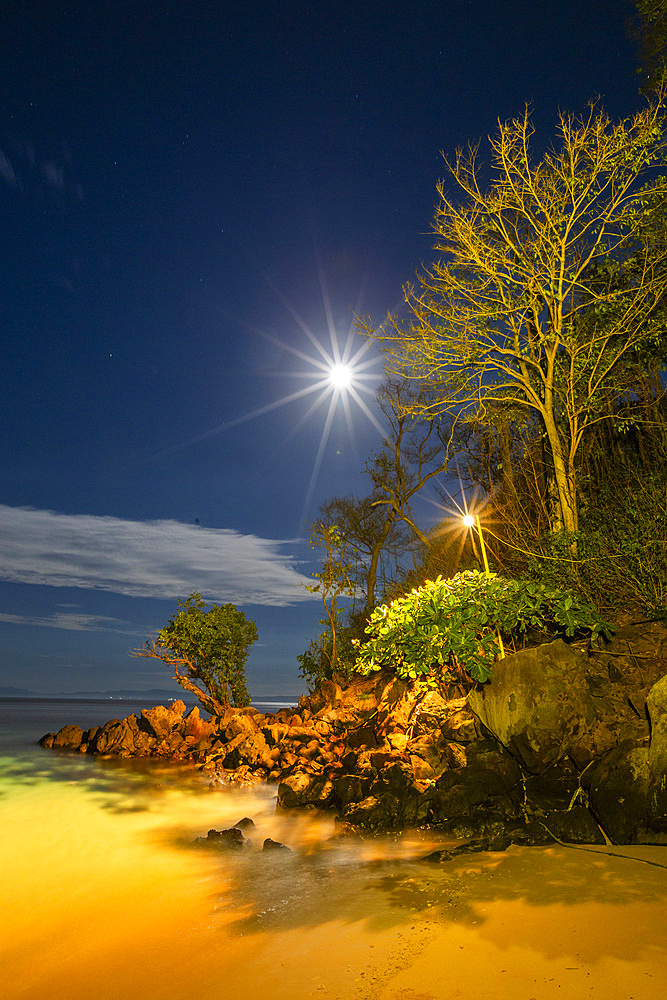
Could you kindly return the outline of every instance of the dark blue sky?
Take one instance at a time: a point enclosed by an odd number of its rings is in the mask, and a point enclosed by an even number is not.
[[[341,399],[323,442],[330,395],[311,413],[317,392],[268,411],[270,405],[319,381],[317,342],[331,355],[330,330],[344,349],[355,313],[381,317],[401,301],[401,288],[430,251],[429,229],[444,152],[493,132],[496,122],[521,113],[527,101],[534,109],[538,147],[550,141],[558,110],[578,111],[598,92],[612,116],[630,115],[640,103],[633,51],[624,26],[634,7],[624,0],[451,0],[444,2],[131,2],[5,2],[0,17],[0,304],[2,432],[0,443],[0,684],[47,692],[169,686],[154,661],[131,660],[126,653],[169,618],[178,598],[198,587],[211,600],[236,602],[258,625],[261,640],[251,653],[248,676],[252,693],[292,695],[302,689],[295,657],[317,633],[320,610],[301,585],[315,567],[303,534],[323,498],[366,490],[363,464],[382,437],[351,396],[347,421]],[[381,378],[377,362],[366,367],[358,392],[378,419],[371,390]]]

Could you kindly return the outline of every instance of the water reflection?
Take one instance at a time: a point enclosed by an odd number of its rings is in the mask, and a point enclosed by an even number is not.
[[[155,762],[58,760],[63,770],[57,783],[41,778],[0,807],[0,845],[5,861],[0,904],[13,918],[0,943],[7,995],[25,1000],[68,1000],[74,993],[92,990],[108,1000],[139,994],[146,1000],[230,995],[243,1000],[268,991],[277,1000],[291,996],[372,996],[366,981],[373,974],[381,982],[380,961],[392,970],[415,958],[437,932],[444,934],[442,949],[457,941],[448,961],[460,961],[459,940],[509,951],[518,940],[533,955],[564,957],[572,950],[571,927],[581,926],[590,962],[607,957],[643,960],[646,948],[663,955],[664,927],[661,919],[667,900],[667,872],[624,861],[557,848],[513,848],[504,855],[458,857],[442,866],[417,861],[439,843],[428,831],[408,836],[336,841],[334,817],[305,812],[276,814],[274,787],[206,789],[200,775]],[[247,815],[256,825],[245,833],[253,846],[238,854],[220,854],[193,846],[210,828],[227,829]],[[287,844],[291,852],[263,853],[266,836]]]
[[[4,863],[0,891],[0,910],[11,914],[11,923],[0,940],[3,987],[16,1000],[68,1000],[75,993],[92,991],[109,1000],[138,994],[145,1000],[231,995],[242,1000],[267,992],[276,1000],[296,996],[372,998],[368,981],[417,958],[431,936],[441,934],[434,959],[434,979],[427,987],[423,964],[409,997],[436,991],[443,962],[452,970],[458,962],[465,984],[482,947],[506,969],[518,941],[526,953],[514,957],[518,975],[526,965],[525,956],[563,959],[578,951],[590,962],[625,960],[657,963],[666,949],[664,916],[667,893],[667,872],[624,860],[560,848],[511,848],[506,854],[461,856],[441,865],[418,861],[441,844],[436,833],[427,831],[400,837],[336,840],[334,817],[307,812],[275,813],[275,786],[209,788],[209,778],[185,766],[156,760],[105,760],[32,748],[16,758],[5,755],[2,779],[6,793],[0,804],[0,849]],[[252,846],[241,854],[220,854],[193,846],[210,829],[227,829],[244,817],[252,818],[255,827],[244,831]],[[267,837],[286,844],[292,852],[265,854],[260,848]],[[624,853],[665,860],[665,849],[623,848]],[[505,995],[542,996],[532,979]],[[449,995],[485,996],[483,987],[457,993],[453,987]]]

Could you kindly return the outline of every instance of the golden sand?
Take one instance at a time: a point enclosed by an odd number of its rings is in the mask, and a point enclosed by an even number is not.
[[[276,817],[269,791],[200,794],[168,786],[150,796],[113,796],[76,783],[55,785],[36,781],[0,803],[0,920],[0,994],[8,1000],[64,1000],[92,996],[100,1000],[233,1000],[322,998],[339,1000],[662,1000],[667,994],[667,869],[642,863],[648,859],[667,866],[667,848],[613,848],[626,857],[561,848],[512,848],[504,854],[466,856],[440,866],[408,860],[428,852],[429,843],[418,838],[334,847],[325,843],[333,831],[332,820],[305,815]],[[291,844],[293,854],[225,856],[192,849],[192,838],[233,824],[245,814],[258,823],[252,839],[258,849],[266,836]]]

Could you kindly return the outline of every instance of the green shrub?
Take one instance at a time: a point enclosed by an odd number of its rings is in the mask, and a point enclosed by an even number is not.
[[[197,695],[206,709],[210,710],[195,682],[199,681],[214,701],[221,706],[232,701],[235,706],[246,706],[251,703],[245,680],[245,664],[251,645],[257,638],[257,626],[232,604],[212,605],[208,610],[200,592],[195,591],[187,599],[178,601],[178,611],[158,633],[158,643],[151,643],[153,654],[175,668],[175,678],[183,687]],[[179,666],[184,667],[185,675],[179,673]],[[150,649],[143,655],[151,655]]]
[[[365,675],[386,667],[394,669],[399,676],[410,679],[443,677],[460,683],[485,682],[493,674],[492,665],[499,651],[498,632],[512,645],[538,631],[542,638],[563,634],[570,637],[580,634],[595,638],[601,633],[611,633],[611,627],[588,605],[576,599],[572,593],[531,581],[504,579],[494,574],[487,576],[477,571],[466,571],[446,580],[439,577],[391,603],[374,609],[366,629],[368,639],[363,645],[356,639],[358,653],[354,670]]]

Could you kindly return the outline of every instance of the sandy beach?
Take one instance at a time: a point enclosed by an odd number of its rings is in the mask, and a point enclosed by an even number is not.
[[[311,997],[332,1000],[586,1000],[663,1000],[667,984],[667,869],[643,863],[667,864],[667,847],[613,848],[625,857],[565,848],[512,848],[505,853],[462,856],[441,865],[416,861],[432,845],[428,835],[336,845],[326,842],[333,832],[333,819],[306,814],[277,816],[266,788],[223,796],[194,794],[186,788],[137,789],[135,797],[77,783],[22,786],[0,809],[3,870],[1,893],[3,993],[9,1000],[64,1000],[92,994],[106,1000],[198,1000]],[[257,848],[267,835],[291,845],[293,851],[266,855],[255,849],[235,858],[192,849],[193,836],[204,834],[214,816],[220,828],[245,815],[255,816]]]

